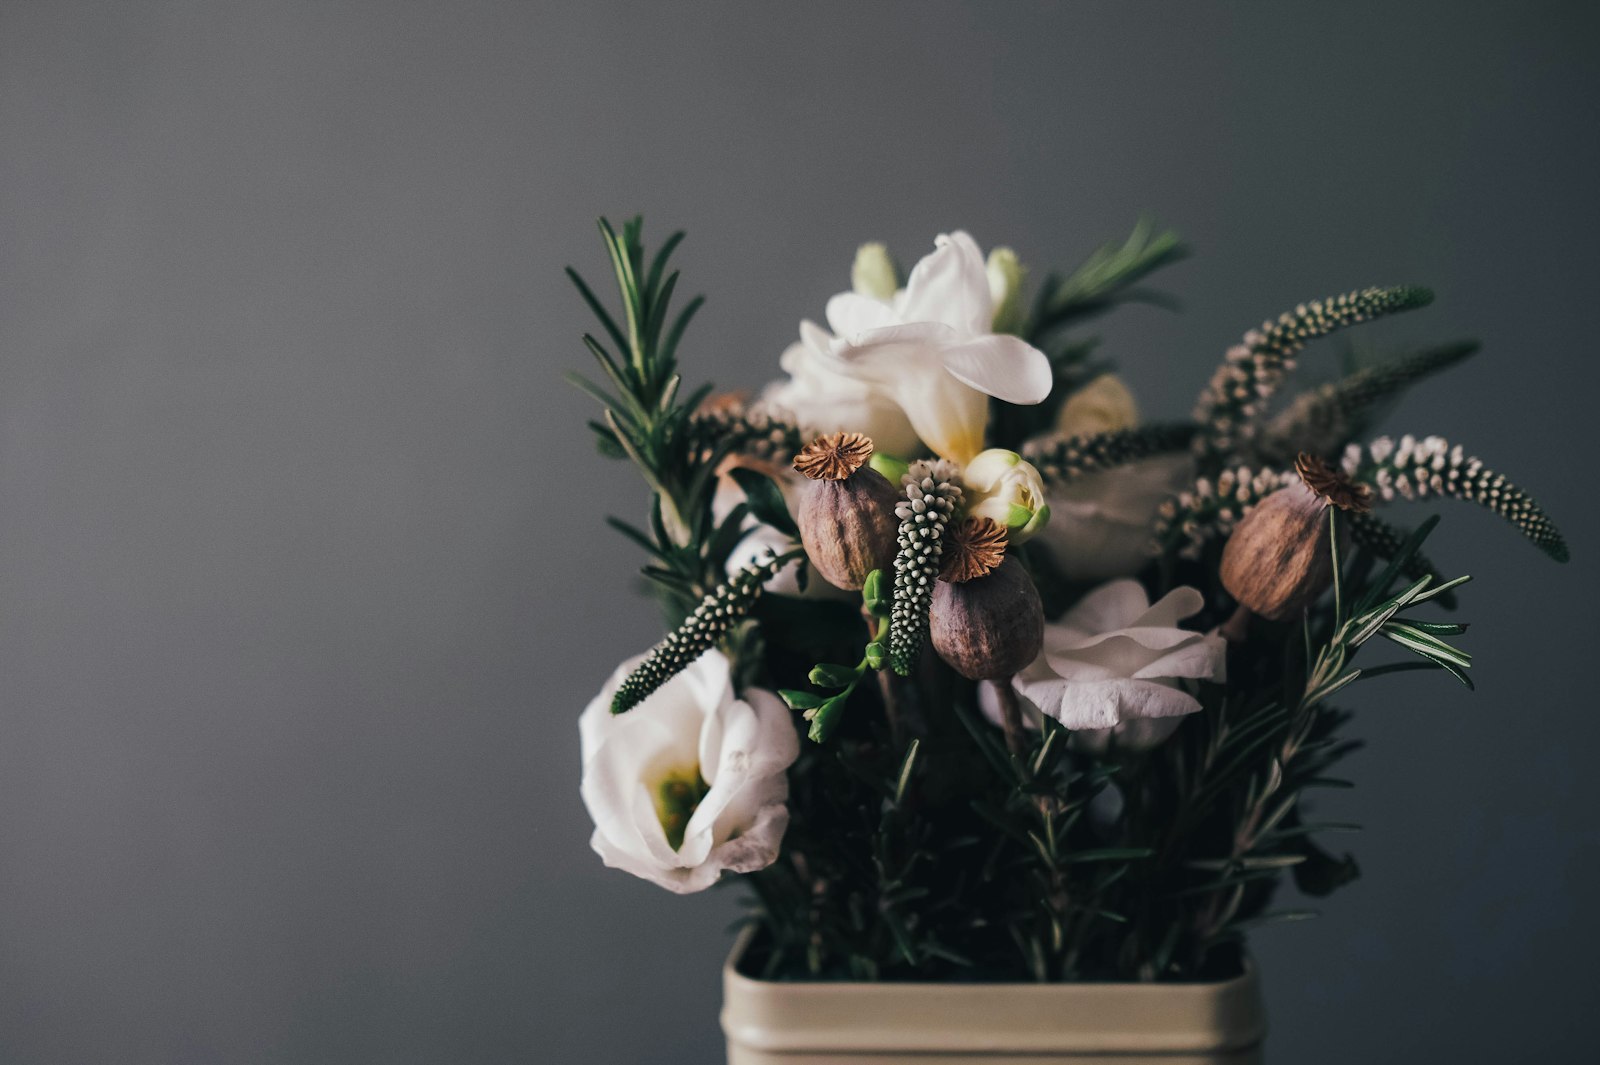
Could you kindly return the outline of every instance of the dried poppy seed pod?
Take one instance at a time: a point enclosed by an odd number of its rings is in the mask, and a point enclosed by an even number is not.
[[[1017,561],[1006,557],[993,571],[963,582],[938,581],[930,609],[930,639],[935,651],[957,672],[970,679],[1005,681],[1036,659],[1043,647],[1044,619],[1041,599],[1029,575]]]
[[[873,448],[870,440],[860,433],[839,433],[818,439],[801,451],[793,466],[808,478],[800,493],[797,520],[803,546],[812,565],[826,581],[845,590],[860,590],[871,571],[889,566],[896,550],[898,523],[894,510],[902,495],[884,476],[864,466]]]
[[[1277,622],[1299,617],[1332,584],[1333,564],[1327,510],[1330,505],[1360,513],[1370,510],[1370,488],[1356,484],[1315,457],[1302,453],[1296,461],[1297,479],[1269,495],[1242,519],[1226,544],[1219,573],[1224,586],[1233,597],[1254,613]],[[1348,536],[1341,530],[1341,549]]]

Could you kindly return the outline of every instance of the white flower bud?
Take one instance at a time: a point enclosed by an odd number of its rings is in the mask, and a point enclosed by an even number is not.
[[[1089,435],[1137,427],[1139,419],[1135,398],[1118,375],[1108,373],[1098,377],[1071,395],[1063,405],[1058,417],[1057,426],[1062,433],[1073,436]]]
[[[899,287],[896,266],[883,243],[874,242],[861,245],[858,249],[851,271],[852,290],[857,294],[884,301],[891,301]]]
[[[1043,528],[1049,519],[1050,507],[1046,504],[1043,480],[1037,469],[1015,452],[1002,449],[989,449],[976,456],[967,466],[963,474],[968,517],[986,517],[1006,528],[1010,543],[1021,543]]]
[[[1020,334],[1025,322],[1026,313],[1023,295],[1023,285],[1027,272],[1013,250],[1007,247],[998,247],[991,250],[986,260],[986,271],[994,310],[991,329],[996,333]]]

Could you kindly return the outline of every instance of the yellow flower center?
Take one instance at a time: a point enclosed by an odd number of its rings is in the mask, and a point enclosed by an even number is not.
[[[657,784],[653,798],[658,818],[664,830],[669,845],[675,850],[681,847],[689,820],[710,788],[700,774],[699,765],[670,771]]]

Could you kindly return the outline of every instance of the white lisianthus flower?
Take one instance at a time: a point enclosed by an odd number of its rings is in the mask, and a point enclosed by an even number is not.
[[[1046,503],[1043,481],[1037,469],[1015,452],[1003,449],[988,449],[969,462],[962,476],[968,516],[989,518],[1007,529],[1007,538],[1012,543],[1021,543],[1043,528],[1050,518],[1050,508]]]
[[[1193,460],[1187,453],[1154,456],[1116,468],[1080,477],[1065,485],[1052,487],[1046,496],[1051,516],[1038,539],[1048,546],[1059,571],[1070,580],[1087,583],[1134,575],[1146,566],[1152,557],[1151,544],[1152,532],[1161,504],[1193,482]]]
[[[1179,628],[1177,622],[1200,611],[1205,603],[1200,592],[1191,587],[1178,587],[1152,606],[1141,584],[1124,578],[1103,585],[1090,592],[1059,621],[1046,626],[1043,652],[1013,682],[1015,690],[1036,708],[1071,730],[1108,730],[1147,719],[1175,718],[1201,709],[1199,701],[1181,687],[1182,680],[1225,680],[1226,642],[1217,634],[1203,634]],[[1165,736],[1152,734],[1156,743]]]
[[[724,871],[751,873],[774,862],[788,821],[786,768],[798,757],[798,736],[788,709],[773,693],[752,688],[735,698],[727,657],[713,648],[627,713],[611,714],[612,694],[645,655],[624,662],[581,716],[582,798],[596,826],[590,844],[608,866],[624,870],[678,893],[697,892],[713,885]]]
[[[990,396],[1021,405],[1041,402],[1053,387],[1053,375],[1047,356],[1016,337],[992,333],[994,303],[983,256],[969,235],[959,232],[938,237],[936,250],[917,263],[904,288],[887,300],[853,291],[838,294],[829,301],[826,314],[831,333],[811,323],[801,323],[801,343],[787,350],[782,363],[792,379],[769,390],[764,398],[771,407],[789,410],[807,431],[855,430],[868,434],[882,449],[903,457],[916,454],[916,439],[939,456],[964,464],[982,450]],[[898,410],[901,421],[889,416],[889,409]]]

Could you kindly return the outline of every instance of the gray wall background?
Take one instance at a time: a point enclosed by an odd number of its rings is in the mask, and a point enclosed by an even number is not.
[[[657,236],[682,225],[687,289],[712,296],[684,356],[691,377],[757,387],[797,326],[841,286],[856,242],[880,237],[911,260],[948,227],[1067,266],[1147,208],[1183,230],[1200,254],[1166,278],[1187,312],[1129,311],[1102,330],[1152,415],[1182,415],[1228,342],[1294,302],[1369,283],[1423,280],[1441,292],[1433,309],[1368,331],[1384,341],[1482,336],[1485,354],[1401,407],[1395,427],[1456,435],[1542,497],[1574,542],[1578,561],[1557,569],[1489,515],[1451,506],[1435,553],[1447,569],[1480,576],[1465,598],[1481,691],[1469,697],[1438,676],[1393,678],[1364,690],[1358,789],[1323,806],[1369,826],[1353,843],[1367,878],[1327,905],[1324,920],[1262,932],[1276,1061],[1566,1060],[1592,1025],[1600,848],[1595,816],[1595,372],[1597,19],[1592,4],[433,4],[12,2],[0,7],[0,1037],[4,1062],[708,1062],[720,1060],[717,975],[735,892],[679,899],[599,866],[578,797],[576,715],[614,664],[659,636],[654,614],[630,590],[636,554],[599,520],[642,510],[634,474],[592,455],[586,400],[559,382],[590,322],[558,270],[568,262],[604,279],[592,217],[644,211]]]

